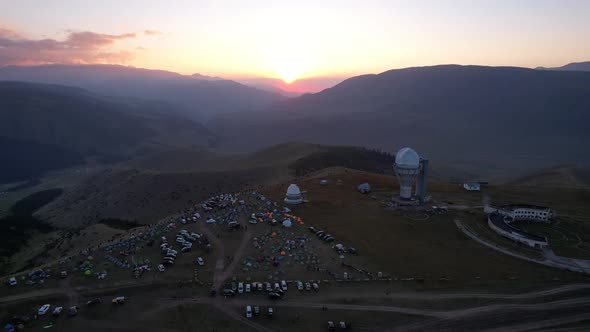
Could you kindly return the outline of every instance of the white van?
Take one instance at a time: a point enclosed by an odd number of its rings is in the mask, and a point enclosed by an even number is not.
[[[246,318],[252,318],[252,310],[251,306],[247,306],[246,309]]]

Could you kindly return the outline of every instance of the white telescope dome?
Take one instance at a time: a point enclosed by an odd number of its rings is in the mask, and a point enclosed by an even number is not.
[[[290,184],[287,190],[287,195],[293,195],[293,196],[297,195],[301,195],[301,192],[299,187],[295,184]]]
[[[395,167],[399,168],[408,169],[418,169],[420,166],[420,160],[419,156],[416,151],[410,148],[406,147],[401,149],[396,153],[395,160]]]

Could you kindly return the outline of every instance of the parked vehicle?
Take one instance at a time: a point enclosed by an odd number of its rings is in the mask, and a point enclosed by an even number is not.
[[[16,286],[18,283],[15,277],[11,277],[8,282],[9,285],[12,286]]]
[[[203,266],[205,263],[202,257],[198,257],[197,259],[197,263],[199,266]]]
[[[59,306],[55,308],[54,307],[53,313],[52,311],[53,316],[59,316],[63,310],[63,307]]]
[[[239,282],[238,285],[238,293],[241,294],[244,292],[244,287],[242,282]]]
[[[252,318],[252,310],[251,306],[247,306],[246,309],[246,318]]]
[[[266,291],[268,292],[272,291],[271,283],[270,282],[266,282]]]
[[[267,313],[269,317],[272,317],[274,313],[274,311],[272,307],[269,307]]]
[[[50,308],[50,304],[45,304],[41,306],[38,310],[38,315],[45,315],[47,313]]]
[[[340,328],[345,330],[350,328],[350,324],[345,323],[347,322],[341,321],[339,322]]]
[[[224,289],[223,292],[225,296],[235,296],[235,291],[231,289]]]
[[[231,288],[234,292],[237,291],[237,284],[234,282],[231,283]]]
[[[86,305],[91,306],[102,303],[102,299],[100,298],[97,298],[90,300],[86,302]]]
[[[118,297],[114,297],[116,298],[112,299],[112,304],[122,304],[126,302],[126,298],[124,296],[120,296]]]
[[[313,283],[312,286],[314,291],[317,291],[315,292],[319,291],[319,285],[317,283]]]
[[[246,293],[250,293],[251,289],[251,285],[248,283],[246,284],[245,285],[245,291]]]
[[[335,331],[335,326],[333,322],[332,321],[328,321],[328,331]]]
[[[272,292],[268,293],[268,295],[271,300],[277,300],[282,298],[280,297],[282,297],[280,293],[276,292]]]
[[[300,291],[304,290],[303,289],[303,283],[301,281],[297,281],[297,289]]]
[[[77,315],[78,309],[78,307],[77,306],[73,306],[68,309],[68,316],[72,317]]]
[[[263,286],[262,282],[258,282],[260,283],[257,283],[257,289],[258,291],[262,291],[263,290]]]
[[[159,264],[157,268],[158,268],[158,271],[163,272],[165,271],[165,268],[163,264]]]
[[[281,280],[281,287],[283,291],[287,291],[287,282],[286,284],[285,280]]]
[[[308,291],[310,291],[312,287],[310,283],[311,282],[306,282],[305,285],[305,289]]]
[[[260,308],[259,306],[255,306],[254,309],[254,314],[255,316],[259,316],[260,314]]]

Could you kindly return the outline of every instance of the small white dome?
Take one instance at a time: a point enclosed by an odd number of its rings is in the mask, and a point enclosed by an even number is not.
[[[420,158],[416,151],[410,148],[406,147],[401,149],[396,153],[395,160],[395,166],[400,168],[411,169],[415,169],[419,168],[420,162]]]
[[[301,195],[301,192],[299,187],[295,184],[290,184],[287,190],[287,195],[293,195],[293,196],[297,195]]]

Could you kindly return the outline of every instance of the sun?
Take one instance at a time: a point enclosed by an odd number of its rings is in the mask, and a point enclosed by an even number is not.
[[[291,68],[283,68],[282,70],[278,71],[278,75],[281,80],[287,84],[289,84],[295,81],[299,76],[299,74],[295,69]]]
[[[304,65],[300,58],[293,55],[289,56],[284,55],[276,58],[273,62],[273,71],[275,76],[279,78],[287,84],[294,82],[302,76],[304,72]]]

